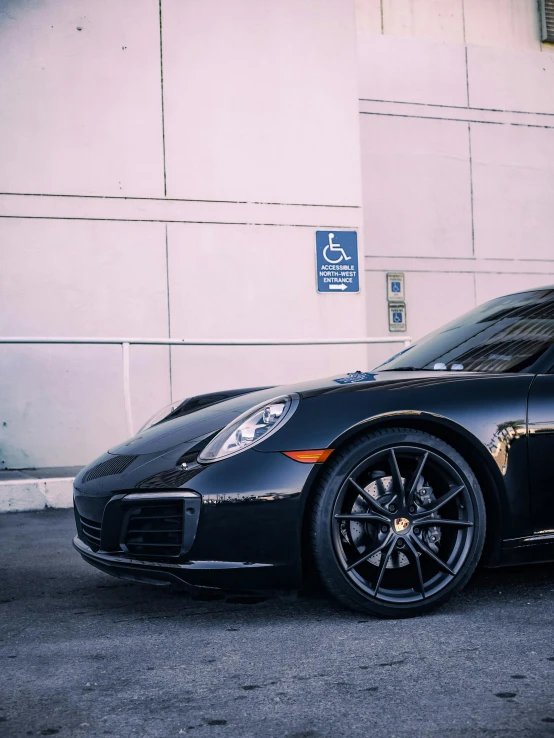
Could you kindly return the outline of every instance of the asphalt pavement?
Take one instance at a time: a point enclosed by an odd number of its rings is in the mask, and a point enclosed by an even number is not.
[[[186,595],[111,578],[86,565],[70,546],[74,526],[71,509],[0,515],[0,737],[24,736],[129,737],[151,736],[321,738],[508,736],[554,736],[554,564],[479,572],[463,594],[435,614],[411,620],[382,621],[347,611],[321,595],[292,595],[252,598],[228,595],[214,600],[195,600]]]

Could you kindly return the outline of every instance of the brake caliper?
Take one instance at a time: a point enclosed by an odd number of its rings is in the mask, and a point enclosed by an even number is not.
[[[430,549],[437,553],[441,538],[441,529],[437,526],[428,526],[423,531],[421,535],[422,539]],[[432,507],[436,499],[431,486],[423,483],[418,488],[415,494],[416,500],[419,506],[426,508]],[[432,517],[440,518],[436,512]]]

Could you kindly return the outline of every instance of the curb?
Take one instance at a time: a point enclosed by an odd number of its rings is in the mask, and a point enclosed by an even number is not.
[[[28,479],[0,481],[0,513],[39,510],[46,508],[71,508],[73,504],[73,478],[62,477],[58,478],[36,479]]]

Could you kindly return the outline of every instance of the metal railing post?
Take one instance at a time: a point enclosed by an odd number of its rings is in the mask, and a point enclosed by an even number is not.
[[[130,342],[122,342],[123,376],[123,390],[124,396],[125,414],[127,430],[130,436],[134,435],[131,398],[130,381]]]
[[[336,345],[366,345],[401,343],[407,348],[412,342],[411,337],[394,335],[378,337],[342,338],[270,339],[174,339],[165,339],[140,337],[136,338],[126,337],[45,337],[0,336],[0,345],[11,344],[35,344],[116,345],[122,345],[122,378],[126,427],[130,436],[134,435],[134,428],[131,397],[130,362],[130,345],[167,346],[256,346],[313,346]]]

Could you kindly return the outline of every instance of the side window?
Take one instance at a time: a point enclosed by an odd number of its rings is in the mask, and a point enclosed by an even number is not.
[[[545,289],[511,295],[493,300],[482,305],[444,327],[415,343],[381,366],[380,370],[410,369],[443,371],[516,372],[524,371],[548,351],[554,343],[554,289]]]

